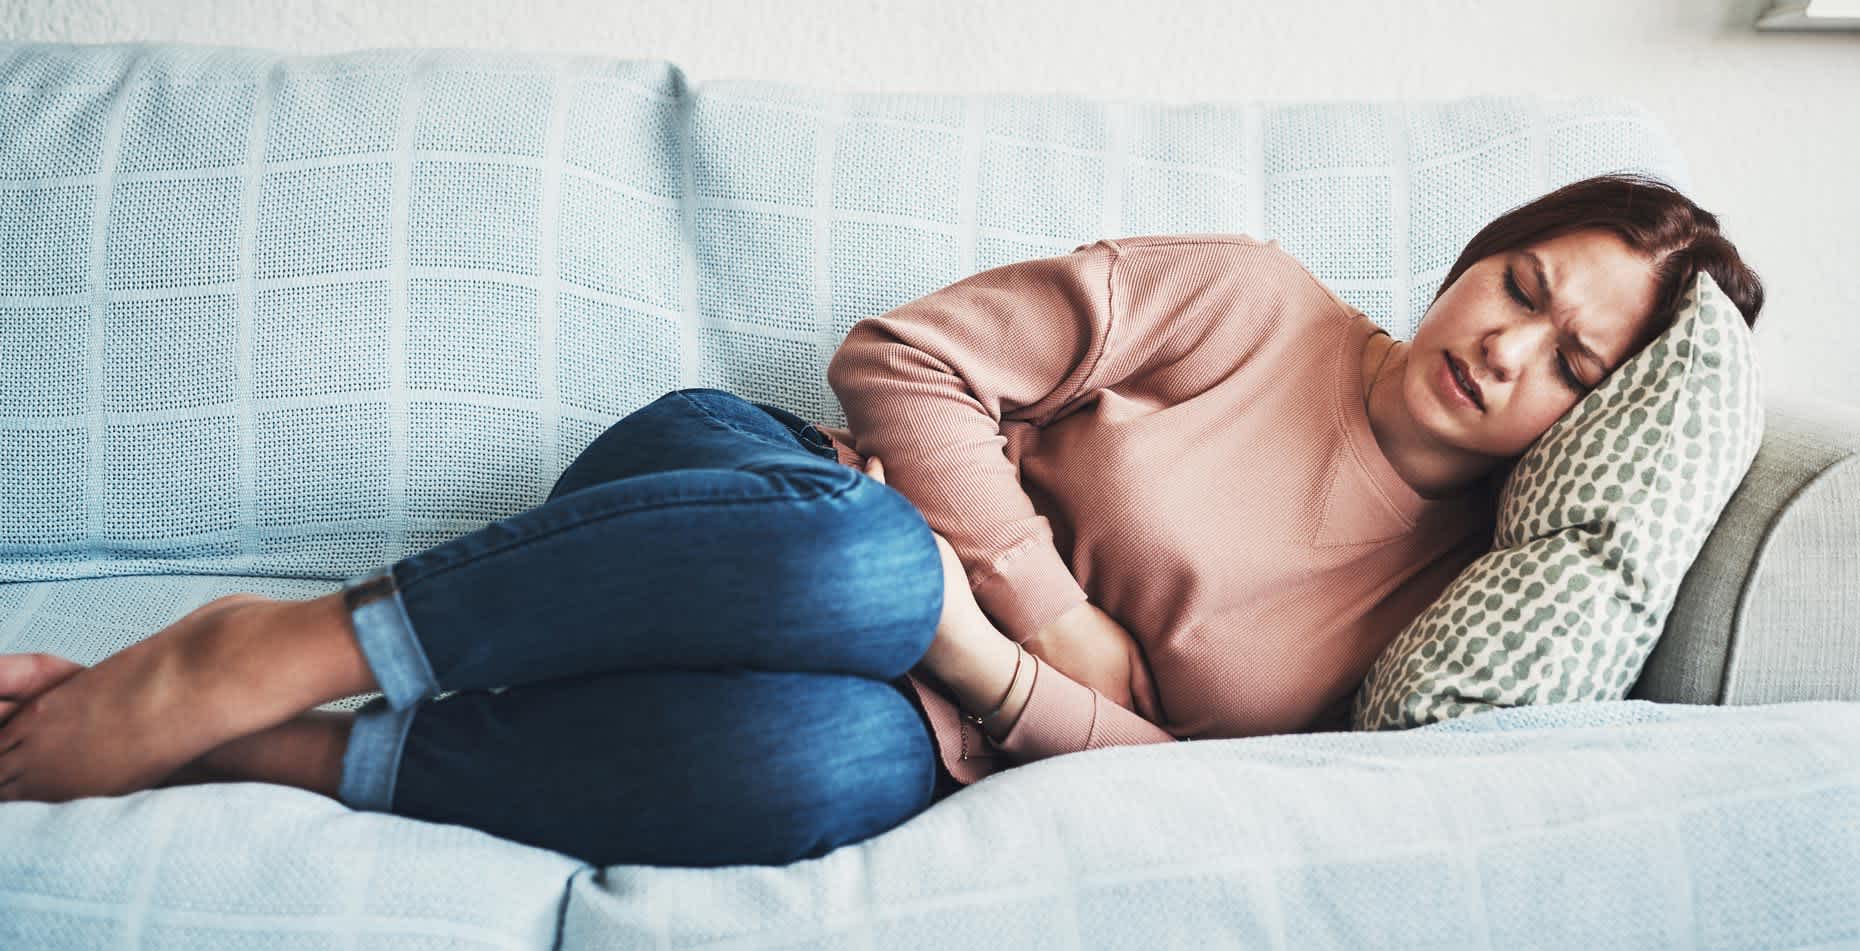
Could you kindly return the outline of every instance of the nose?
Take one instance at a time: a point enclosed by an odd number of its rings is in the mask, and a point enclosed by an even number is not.
[[[1518,368],[1542,347],[1545,338],[1554,333],[1554,328],[1543,323],[1532,321],[1513,325],[1486,337],[1480,346],[1486,369],[1494,380],[1506,383],[1513,378]]]

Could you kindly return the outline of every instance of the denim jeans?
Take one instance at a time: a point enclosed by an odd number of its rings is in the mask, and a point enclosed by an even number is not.
[[[929,726],[901,680],[928,649],[942,611],[943,572],[931,529],[914,505],[894,489],[836,461],[826,437],[794,414],[713,388],[675,390],[611,425],[561,474],[545,503],[345,582],[345,589],[385,576],[396,590],[353,611],[357,641],[383,693],[356,712],[338,797],[352,808],[464,825],[591,862],[709,867],[732,864],[784,865],[880,834],[930,806],[938,773]]]

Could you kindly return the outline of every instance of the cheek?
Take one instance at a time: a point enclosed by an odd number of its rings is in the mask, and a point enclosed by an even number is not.
[[[1528,410],[1520,415],[1519,426],[1526,431],[1520,434],[1525,436],[1527,443],[1535,440],[1546,432],[1577,405],[1577,397],[1566,389],[1558,387],[1548,392],[1541,390],[1532,394],[1529,405],[1521,408]]]

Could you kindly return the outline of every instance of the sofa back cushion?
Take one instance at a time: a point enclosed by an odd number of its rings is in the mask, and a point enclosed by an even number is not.
[[[306,56],[179,44],[6,44],[0,59],[0,365],[0,581],[162,573],[261,574],[342,580],[540,503],[568,462],[612,422],[673,388],[715,386],[834,425],[844,422],[823,370],[851,325],[986,268],[1124,234],[1236,232],[1275,238],[1343,298],[1407,339],[1462,244],[1490,218],[1561,183],[1610,170],[1642,169],[1686,188],[1689,173],[1659,121],[1631,100],[1480,97],[1403,103],[1137,103],[1066,96],[839,93],[750,80],[689,85],[674,64],[550,53],[395,49]]]

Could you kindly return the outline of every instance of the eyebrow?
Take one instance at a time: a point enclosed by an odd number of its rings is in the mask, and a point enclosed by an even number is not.
[[[1554,308],[1554,291],[1546,276],[1545,269],[1540,257],[1532,251],[1524,249],[1523,253],[1531,263],[1536,280],[1544,294],[1544,310],[1549,311]],[[1603,359],[1577,334],[1573,332],[1570,335],[1577,347],[1581,351],[1596,365],[1602,368],[1604,376],[1610,371],[1607,362]]]

